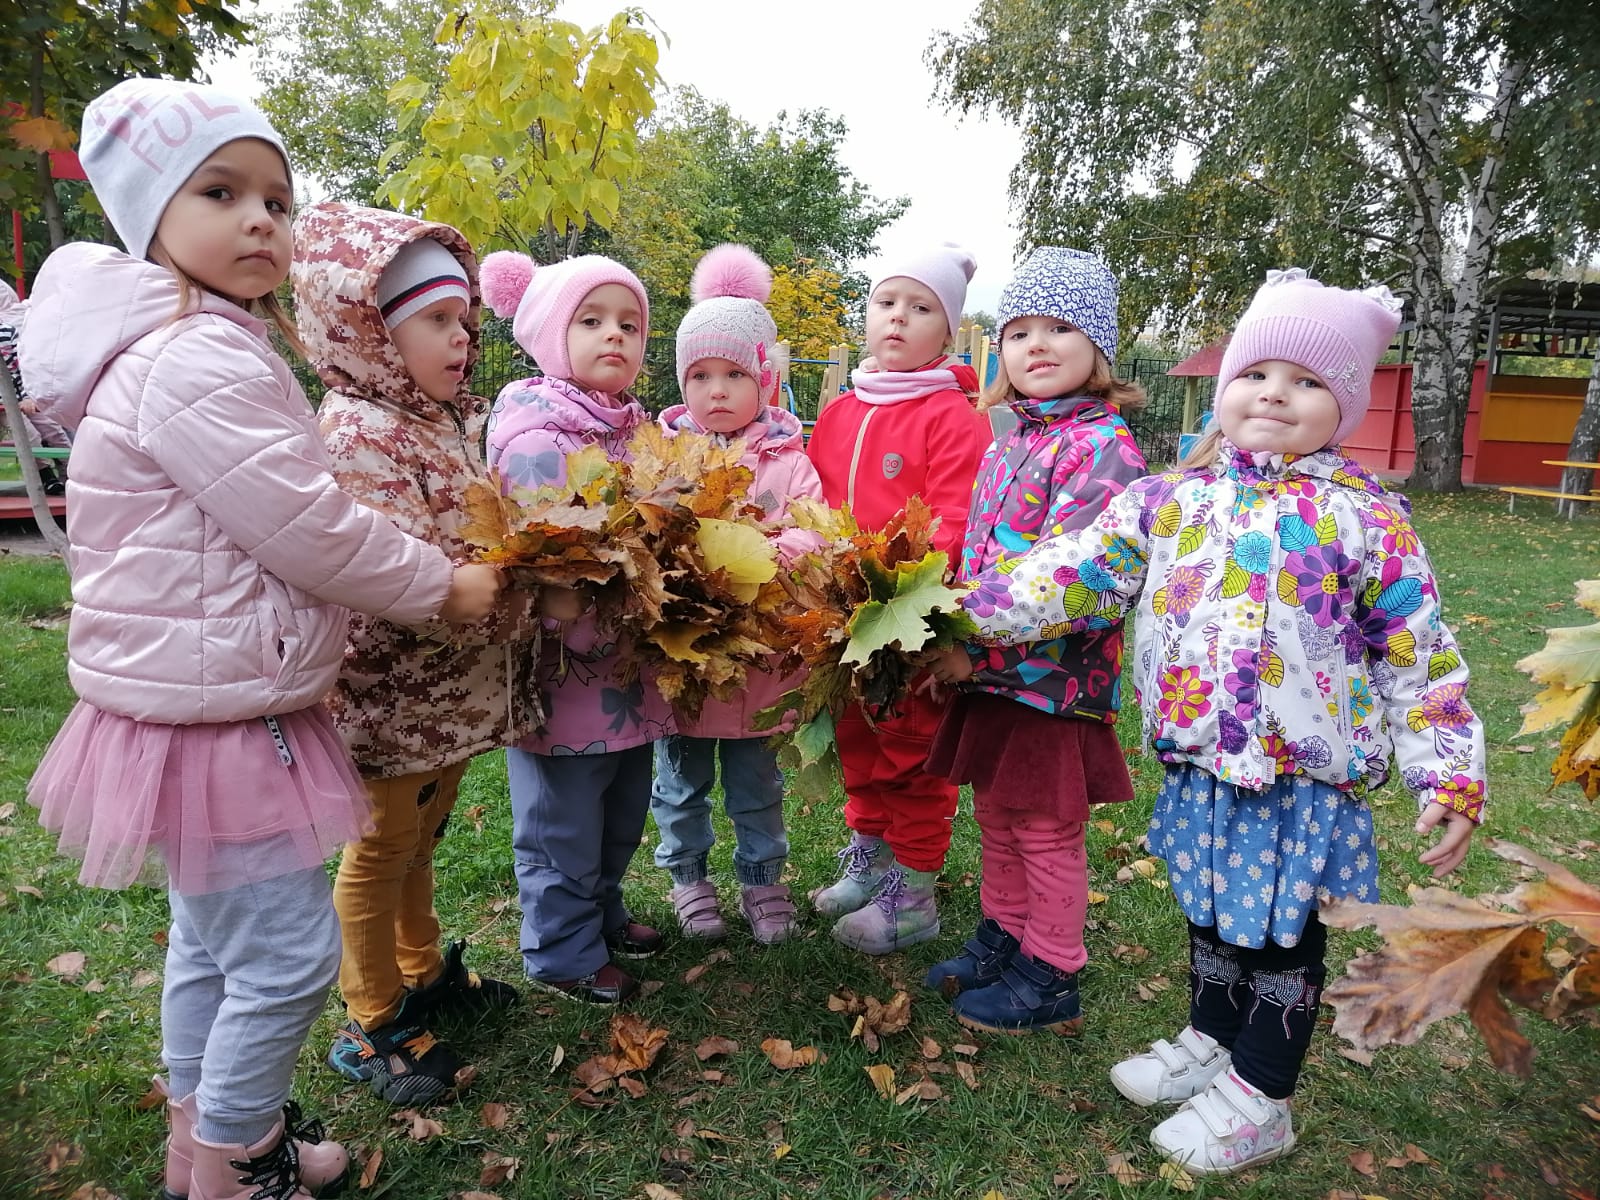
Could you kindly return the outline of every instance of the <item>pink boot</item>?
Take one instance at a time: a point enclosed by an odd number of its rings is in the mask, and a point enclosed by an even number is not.
[[[755,940],[764,944],[775,944],[789,938],[794,931],[796,911],[787,886],[779,884],[764,886],[746,885],[741,888],[741,909],[749,923]]]
[[[285,1132],[292,1141],[299,1168],[300,1182],[314,1196],[333,1195],[340,1191],[348,1177],[349,1157],[344,1147],[336,1142],[322,1140],[320,1122],[303,1122],[299,1106],[292,1101],[285,1106]],[[161,1200],[182,1200],[193,1195],[191,1183],[195,1153],[194,1125],[197,1118],[192,1095],[181,1101],[171,1099],[166,1079],[156,1076],[153,1080],[154,1086],[166,1100],[169,1129],[166,1151],[165,1177]]]

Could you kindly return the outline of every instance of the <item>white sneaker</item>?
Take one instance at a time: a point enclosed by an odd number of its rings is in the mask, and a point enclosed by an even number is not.
[[[1149,1051],[1119,1062],[1110,1071],[1111,1081],[1121,1094],[1136,1104],[1143,1106],[1186,1101],[1204,1091],[1231,1063],[1231,1053],[1212,1038],[1186,1025],[1174,1042],[1159,1040],[1153,1043]]]
[[[1288,1102],[1270,1099],[1228,1070],[1151,1132],[1151,1142],[1155,1147],[1192,1174],[1230,1174],[1259,1166],[1288,1154],[1296,1143]]]

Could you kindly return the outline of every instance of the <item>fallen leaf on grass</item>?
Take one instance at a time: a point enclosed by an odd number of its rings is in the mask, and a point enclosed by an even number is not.
[[[1162,1164],[1158,1170],[1158,1177],[1175,1190],[1185,1192],[1193,1191],[1195,1187],[1194,1179],[1184,1168],[1174,1162],[1167,1162]]]
[[[384,1150],[380,1147],[373,1150],[364,1163],[359,1176],[358,1185],[359,1189],[364,1190],[370,1189],[376,1179],[384,1157]]]
[[[451,1200],[502,1200],[497,1194],[473,1190],[452,1194]]]
[[[1375,1178],[1377,1174],[1376,1158],[1372,1151],[1358,1151],[1348,1156],[1347,1161],[1356,1172],[1368,1178]]]
[[[1118,1153],[1105,1155],[1106,1173],[1110,1175],[1120,1184],[1129,1186],[1145,1182],[1150,1177],[1130,1163],[1125,1155]]]
[[[645,1183],[644,1190],[647,1200],[683,1200],[680,1193],[668,1187],[654,1183]]]
[[[37,887],[30,885],[17,885],[15,889],[17,893],[31,896],[37,899],[44,900],[44,893]]]
[[[863,1068],[865,1073],[869,1076],[877,1093],[884,1099],[890,1099],[894,1098],[895,1073],[894,1068],[886,1064],[877,1064]]]
[[[813,1046],[795,1048],[788,1039],[767,1038],[761,1044],[761,1048],[773,1066],[781,1070],[795,1069],[826,1061],[826,1055]]]
[[[772,1156],[774,1160],[782,1159],[792,1151],[792,1146],[785,1142],[774,1146],[772,1152]]]
[[[983,1194],[982,1200],[1007,1200],[1002,1192],[997,1189],[991,1189]]]
[[[896,1105],[903,1105],[913,1099],[932,1101],[944,1098],[944,1093],[937,1083],[930,1078],[926,1077],[900,1091],[894,1097]]]
[[[82,1157],[81,1148],[67,1142],[57,1141],[49,1144],[44,1151],[45,1173],[55,1173],[65,1166],[76,1164]]]
[[[86,954],[81,951],[68,951],[54,957],[45,964],[47,971],[69,980],[74,979],[84,971],[86,963]]]
[[[130,987],[134,990],[141,990],[152,985],[160,980],[160,976],[157,972],[147,969],[141,969],[134,974],[130,981]]]
[[[738,1053],[741,1045],[736,1041],[720,1036],[711,1036],[702,1040],[695,1050],[696,1057],[703,1062],[713,1057]]]
[[[496,1130],[504,1128],[509,1118],[509,1112],[503,1104],[496,1102],[489,1102],[482,1105],[480,1111],[480,1119],[483,1125],[487,1128]]]
[[[1105,904],[1109,897],[1104,893],[1092,889],[1087,892],[1087,902],[1091,905],[1096,905]]]
[[[963,1056],[971,1057],[976,1056],[979,1052],[979,1047],[975,1045],[964,1043],[958,1043],[952,1046],[953,1053]]]
[[[731,961],[731,952],[725,949],[721,949],[713,952],[701,963],[689,969],[683,976],[683,983],[692,984],[699,980],[714,965]]]
[[[565,1058],[565,1051],[563,1046],[557,1044],[552,1053],[549,1073],[553,1073],[561,1064]]]
[[[1064,1189],[1070,1189],[1076,1186],[1079,1181],[1079,1177],[1076,1172],[1065,1171],[1054,1174],[1052,1178],[1052,1185],[1057,1188]]]
[[[955,1065],[955,1073],[970,1090],[977,1090],[979,1085],[976,1076],[974,1067],[970,1062],[958,1061]]]
[[[122,1200],[122,1198],[94,1182],[90,1182],[82,1185],[71,1194],[68,1200]]]
[[[406,1126],[406,1135],[416,1142],[423,1142],[444,1133],[444,1127],[440,1122],[425,1116],[415,1109],[406,1109],[391,1115],[390,1121]]]
[[[649,1089],[647,1085],[632,1075],[623,1075],[618,1077],[617,1085],[633,1099],[640,1099],[648,1093]]]
[[[1384,1165],[1391,1168],[1402,1168],[1416,1164],[1426,1164],[1432,1161],[1428,1155],[1418,1147],[1413,1144],[1408,1143],[1403,1148],[1401,1156],[1393,1156],[1385,1160]]]
[[[10,821],[14,816],[17,810],[15,802],[8,802],[0,806],[0,821]]]
[[[106,991],[106,984],[101,980],[95,979],[84,985],[84,991],[93,994],[97,994]]]
[[[1588,1103],[1580,1102],[1578,1110],[1591,1120],[1600,1123],[1600,1096],[1594,1096]]]
[[[482,1157],[483,1166],[478,1183],[480,1187],[490,1187],[514,1180],[515,1175],[520,1166],[520,1158],[502,1155],[494,1151],[486,1151]]]
[[[924,1036],[922,1040],[920,1049],[924,1058],[930,1060],[937,1060],[942,1055],[942,1049],[939,1043],[930,1037]]]
[[[165,1105],[167,1097],[159,1088],[152,1084],[144,1095],[136,1102],[135,1107],[137,1111],[148,1111]]]

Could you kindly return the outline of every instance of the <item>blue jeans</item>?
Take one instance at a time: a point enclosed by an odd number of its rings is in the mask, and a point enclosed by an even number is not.
[[[738,881],[744,886],[764,886],[779,883],[788,851],[783,814],[783,778],[766,738],[714,739],[672,735],[655,742],[655,772],[651,808],[662,837],[654,855],[657,866],[669,871],[676,885],[696,882],[707,877],[709,852],[714,840],[710,797],[719,747],[725,808],[736,833],[734,868]]]

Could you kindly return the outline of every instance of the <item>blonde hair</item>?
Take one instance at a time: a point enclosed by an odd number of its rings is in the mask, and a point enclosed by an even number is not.
[[[239,301],[232,297],[225,297],[246,311],[272,325],[287,345],[303,359],[308,358],[308,352],[299,335],[294,321],[274,292],[252,300]],[[178,284],[179,294],[176,308],[168,322],[175,322],[196,308],[198,295],[209,290],[180,267],[176,263],[158,242],[153,241],[149,250],[149,258],[172,273]]]
[[[1147,394],[1142,385],[1118,378],[1104,354],[1098,347],[1094,347],[1094,364],[1082,390],[1086,394],[1099,398],[1122,412],[1135,412],[1144,408],[1147,402]],[[979,411],[985,411],[999,405],[1009,403],[1019,396],[1006,371],[1002,354],[997,353],[997,370],[995,376],[983,389],[978,404]]]
[[[1180,460],[1177,466],[1181,469],[1209,468],[1215,463],[1223,437],[1223,433],[1219,426],[1214,425],[1211,429],[1202,434],[1200,438]]]

